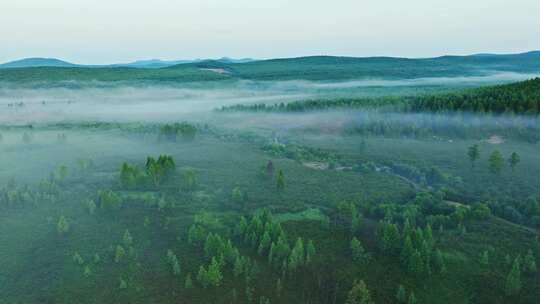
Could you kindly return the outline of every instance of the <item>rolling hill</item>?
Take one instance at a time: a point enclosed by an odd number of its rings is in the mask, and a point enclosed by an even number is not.
[[[154,61],[134,63],[123,66],[74,66],[69,63],[56,60],[44,61],[37,60],[38,66],[27,67],[35,61],[25,60],[21,63],[8,63],[9,69],[0,69],[0,82],[30,83],[36,82],[89,81],[135,81],[168,82],[211,81],[229,79],[270,80],[298,80],[331,81],[374,78],[397,79],[408,79],[426,77],[480,76],[496,72],[540,73],[540,52],[529,52],[529,53],[506,55],[493,55],[485,54],[466,56],[447,56],[417,59],[386,57],[369,57],[365,58],[322,56],[276,59],[256,61],[236,60],[224,58],[217,60],[205,60],[158,68],[162,61]],[[141,68],[146,65],[156,68],[151,69]]]

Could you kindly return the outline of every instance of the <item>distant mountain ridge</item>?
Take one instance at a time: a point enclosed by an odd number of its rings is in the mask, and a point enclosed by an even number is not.
[[[69,62],[54,58],[39,58],[26,58],[1,64],[0,63],[0,68],[17,68],[36,67],[40,66],[41,67],[77,67],[78,65]]]
[[[363,57],[316,56],[262,60],[221,58],[216,60],[206,60],[202,59],[173,61],[164,61],[156,59],[113,65],[79,65],[55,59],[29,59],[0,65],[0,83],[57,83],[78,81],[82,82],[95,81],[102,82],[125,81],[174,83],[187,82],[231,80],[283,81],[292,80],[327,81],[338,81],[364,79],[404,79],[448,77],[484,76],[500,73],[516,73],[529,75],[532,77],[540,75],[540,51],[526,52],[528,53],[502,55],[490,54],[481,54],[465,56],[445,56],[429,58]]]
[[[54,58],[45,58],[35,57],[33,58],[26,58],[5,63],[0,65],[0,69],[11,68],[49,67],[93,67],[97,68],[104,67],[122,67],[145,68],[162,68],[181,64],[198,63],[208,61],[214,61],[224,63],[242,63],[254,61],[256,59],[247,58],[237,59],[225,57],[211,60],[209,59],[179,60],[162,60],[158,59],[142,60],[126,63],[119,63],[104,65],[92,65],[76,64]]]

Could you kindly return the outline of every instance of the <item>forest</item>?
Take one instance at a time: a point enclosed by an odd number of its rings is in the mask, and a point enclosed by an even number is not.
[[[463,79],[426,78],[404,81],[390,77],[378,82],[359,78],[360,69],[346,77],[355,82],[336,82],[331,70],[317,70],[317,64],[339,66],[339,59],[306,58],[310,80],[282,81],[292,60],[230,64],[210,62],[160,69],[111,68],[106,74],[102,68],[28,68],[0,70],[0,303],[304,303],[359,304],[382,303],[537,303],[540,298],[540,155],[537,148],[540,141],[540,79],[521,75],[517,79],[477,76],[477,69],[453,71]],[[459,61],[469,64],[501,59],[488,58],[444,58],[420,61],[428,65]],[[402,77],[417,77],[416,70],[404,61]],[[231,74],[210,73],[201,68],[230,68]],[[327,74],[327,82],[312,81]],[[155,78],[161,84],[140,82]]]

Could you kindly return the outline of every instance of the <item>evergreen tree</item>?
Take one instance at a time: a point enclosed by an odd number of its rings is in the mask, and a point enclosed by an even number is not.
[[[93,215],[94,214],[97,207],[94,201],[92,200],[87,200],[87,203],[86,203],[89,214]]]
[[[87,264],[84,269],[83,274],[86,278],[87,277],[91,276],[92,273],[90,268]]]
[[[409,267],[410,262],[414,253],[414,248],[411,239],[408,235],[405,239],[403,247],[400,255],[401,261],[404,266]]]
[[[276,294],[278,298],[280,297],[282,292],[283,288],[281,281],[281,280],[279,277],[276,282]]]
[[[276,180],[276,186],[278,190],[279,191],[283,191],[285,188],[285,179],[283,171],[280,169],[278,172],[278,174]]]
[[[407,304],[417,304],[417,300],[414,294],[414,292],[411,292],[408,300]]]
[[[471,163],[471,167],[474,168],[476,160],[479,158],[479,146],[476,144],[468,148],[468,150],[467,154]]]
[[[423,263],[421,254],[418,250],[414,250],[414,251],[410,259],[408,264],[408,268],[410,272],[417,275],[422,273],[424,270],[424,263]]]
[[[521,288],[521,272],[519,258],[515,258],[512,268],[508,275],[506,279],[505,290],[506,295],[509,296],[518,294]]]
[[[497,150],[496,150],[490,155],[489,160],[489,169],[491,173],[496,175],[500,174],[501,171],[504,165],[504,160],[501,153]]]
[[[365,263],[369,259],[369,255],[365,250],[360,241],[355,237],[353,237],[350,243],[351,254],[352,256],[353,261],[360,263]]]
[[[348,293],[347,297],[346,304],[371,304],[375,303],[371,300],[371,297],[366,285],[364,281],[360,280],[361,281],[356,281],[353,283],[353,287],[351,289]]]
[[[237,203],[238,204],[242,203],[243,197],[244,197],[242,192],[240,188],[238,187],[234,187],[232,191],[232,198],[233,202]]]
[[[444,259],[442,253],[438,248],[434,253],[433,262],[435,270],[441,273],[447,272],[446,271],[446,267]]]
[[[123,258],[126,254],[125,250],[124,249],[121,245],[117,245],[116,248],[115,253],[115,257],[114,259],[116,263],[119,263]]]
[[[433,236],[433,232],[430,224],[427,224],[423,234],[424,238],[424,239],[429,247],[432,248],[435,244]]]
[[[199,268],[199,270],[197,276],[197,281],[205,288],[209,286],[210,284],[208,277],[208,275],[206,270],[202,264]]]
[[[480,260],[480,264],[481,264],[485,266],[489,265],[489,254],[487,250],[484,250],[482,254]]]
[[[128,285],[127,287],[127,282],[122,278],[120,278],[119,290],[120,289],[127,289]]]
[[[524,268],[524,271],[530,273],[535,273],[537,270],[536,260],[533,254],[532,250],[529,249],[527,253],[527,255],[525,255],[523,264]]]
[[[189,289],[193,288],[193,284],[192,280],[191,273],[188,273],[185,280],[184,287],[185,289]]]
[[[400,284],[398,287],[398,290],[396,296],[397,302],[400,304],[406,304],[407,300],[406,293],[406,291],[403,285]]]
[[[289,271],[290,273],[294,273],[297,269],[299,267],[303,265],[304,263],[304,247],[302,238],[299,237],[296,242],[294,247],[293,248],[289,257],[288,264]]]
[[[393,255],[399,252],[400,244],[400,236],[398,226],[392,223],[382,223],[382,229],[381,248],[385,253],[389,255]]]
[[[133,241],[133,239],[128,229],[126,229],[124,234],[123,237],[123,242],[124,246],[128,247],[132,245]]]
[[[310,265],[312,262],[316,254],[316,250],[314,244],[312,240],[309,240],[307,245],[306,248],[306,252],[305,263],[306,265]]]
[[[245,261],[243,257],[241,256],[237,256],[233,267],[233,275],[237,277],[244,272],[245,266]]]
[[[268,231],[265,231],[265,232],[262,238],[261,239],[258,249],[258,253],[261,255],[265,254],[268,249],[269,251],[271,244],[271,239],[270,235]]]
[[[80,265],[84,264],[84,260],[81,255],[77,252],[75,252],[72,258],[74,262]]]
[[[69,231],[70,225],[67,219],[62,215],[59,219],[57,223],[57,231],[59,235],[65,235]]]
[[[211,262],[209,266],[208,265],[207,275],[209,284],[215,287],[216,287],[220,286],[223,276],[221,272],[221,267],[215,257],[213,257]]]
[[[520,161],[520,156],[515,152],[513,152],[508,160],[508,162],[511,168],[512,172],[514,172],[515,168]]]

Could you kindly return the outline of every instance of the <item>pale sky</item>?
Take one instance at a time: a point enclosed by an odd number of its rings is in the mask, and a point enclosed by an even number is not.
[[[271,58],[316,55],[428,57],[446,54],[499,53],[511,53],[540,49],[540,0],[273,0],[0,0],[0,62],[29,57],[54,57],[77,63],[92,64],[103,64],[155,58],[164,59],[181,59],[231,57]]]

